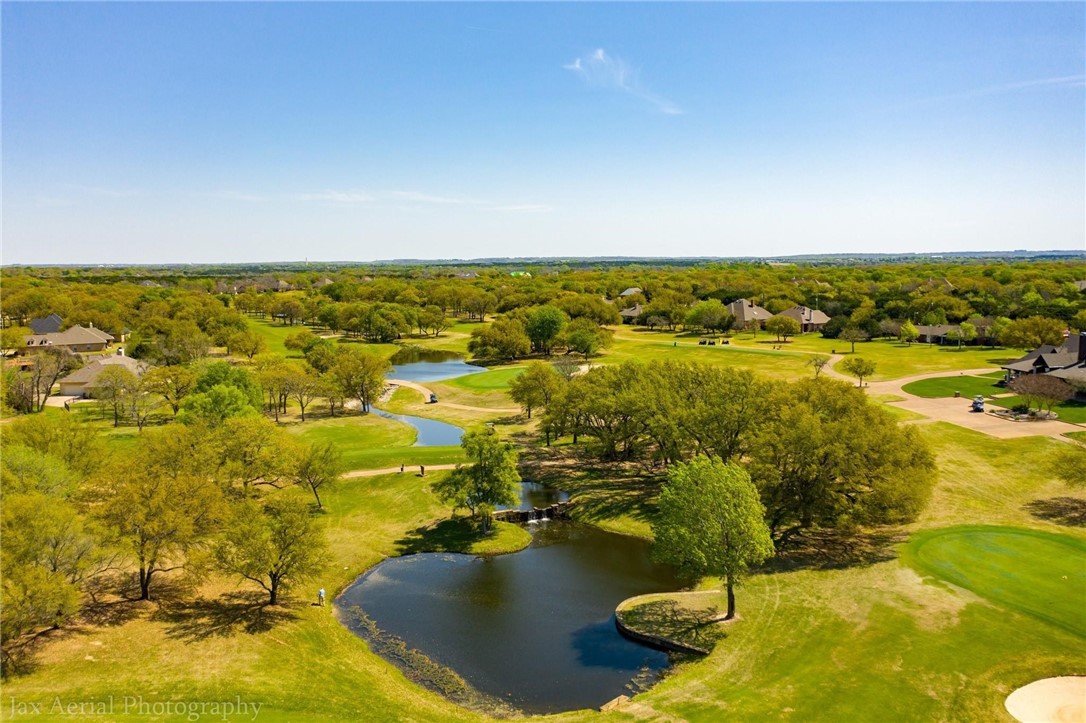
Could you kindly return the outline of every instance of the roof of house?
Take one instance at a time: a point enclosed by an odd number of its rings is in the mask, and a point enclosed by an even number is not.
[[[635,318],[643,313],[642,304],[637,304],[632,307],[620,310],[619,313],[623,318]]]
[[[40,335],[59,332],[63,321],[61,317],[54,312],[45,317],[31,319],[28,325],[31,330],[36,334]]]
[[[59,333],[37,334],[26,336],[26,346],[67,346],[91,344],[107,344],[114,340],[113,336],[99,329],[74,326]]]
[[[1077,281],[1073,282],[1077,289],[1081,291],[1086,291],[1086,280]]]
[[[1037,359],[1038,366],[1042,366],[1046,369],[1058,369],[1071,366],[1079,361],[1077,354],[1064,351],[1060,351],[1040,355]]]
[[[1029,373],[1033,371],[1035,367],[1035,361],[1031,359],[1020,359],[1002,366],[1001,368],[1014,371]]]
[[[958,325],[946,324],[937,324],[935,325],[919,325],[917,328],[920,335],[927,337],[937,337],[944,336],[950,331],[959,329]]]
[[[797,305],[780,313],[780,315],[796,319],[802,324],[825,324],[830,321],[830,317],[820,310],[807,307],[801,305]]]
[[[1075,366],[1051,371],[1046,375],[1070,381],[1077,382],[1086,382],[1086,365]]]
[[[631,287],[626,289],[619,294],[620,297],[624,297],[642,293],[644,291],[639,287]]]
[[[745,299],[739,299],[727,305],[728,311],[734,315],[739,322],[758,321],[768,320],[773,315],[765,309]]]
[[[110,366],[122,366],[138,376],[142,375],[150,366],[146,363],[123,355],[115,355],[96,359],[58,381],[63,384],[77,384],[92,385],[103,370]]]

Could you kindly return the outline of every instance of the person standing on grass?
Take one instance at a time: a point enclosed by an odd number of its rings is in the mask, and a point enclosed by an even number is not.
[[[401,463],[400,471],[401,475],[403,473],[405,468],[405,464],[403,463]]]
[[[318,592],[318,603],[322,608],[325,604],[325,588],[320,588]]]

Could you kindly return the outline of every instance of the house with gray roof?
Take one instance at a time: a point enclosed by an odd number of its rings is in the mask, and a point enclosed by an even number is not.
[[[30,335],[26,337],[25,345],[15,353],[20,354],[33,353],[46,347],[65,348],[73,352],[82,352],[101,351],[107,348],[115,339],[112,335],[102,330],[91,327],[74,326],[61,332]]]
[[[728,304],[726,309],[736,317],[735,327],[740,328],[763,327],[765,322],[773,316],[769,311],[751,301],[744,299],[739,299]]]
[[[60,388],[59,395],[86,398],[90,398],[94,396],[98,378],[103,371],[112,366],[121,366],[140,378],[150,367],[147,363],[123,355],[123,349],[118,354],[111,356],[105,356],[89,363],[58,381]]]
[[[59,332],[63,323],[63,319],[59,315],[52,313],[45,317],[31,319],[27,326],[36,334],[40,335]]]
[[[780,316],[792,318],[799,322],[800,326],[802,332],[806,332],[819,331],[830,321],[830,317],[823,312],[817,309],[813,309],[802,305],[797,305],[786,310],[780,313]]]
[[[1043,345],[1014,361],[1001,367],[1007,372],[1007,378],[1012,379],[1022,374],[1043,374],[1075,383],[1086,383],[1086,331],[1069,336],[1061,346]]]

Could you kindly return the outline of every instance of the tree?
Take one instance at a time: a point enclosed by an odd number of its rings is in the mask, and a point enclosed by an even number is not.
[[[251,406],[250,401],[243,392],[235,387],[220,383],[205,392],[191,394],[183,400],[176,418],[179,422],[189,425],[204,424],[213,428],[220,426],[225,420],[233,417],[257,415],[257,411]]]
[[[765,330],[777,336],[777,341],[786,340],[790,336],[800,333],[801,329],[799,322],[795,319],[791,317],[777,315],[772,317],[766,321]]]
[[[323,386],[321,378],[306,364],[290,363],[287,367],[286,388],[288,395],[298,403],[301,415],[301,421],[305,422],[305,410],[312,400],[321,395]]]
[[[102,405],[112,410],[114,427],[118,427],[121,411],[126,407],[128,395],[134,392],[139,384],[139,378],[127,368],[119,365],[108,365],[98,374],[93,391],[94,397],[99,400]]]
[[[851,344],[851,353],[855,354],[855,344],[859,341],[867,341],[871,336],[865,331],[853,326],[846,326],[837,337]]]
[[[251,329],[235,332],[227,339],[227,353],[230,354],[238,353],[243,355],[250,360],[257,354],[267,350],[267,344],[264,338]]]
[[[521,322],[515,319],[499,319],[487,325],[473,330],[468,345],[468,350],[477,358],[515,359],[528,354],[531,348],[531,342]]]
[[[1031,408],[1035,406],[1040,410],[1046,410],[1050,413],[1053,405],[1072,399],[1075,395],[1075,391],[1069,384],[1058,378],[1043,374],[1021,374],[1010,382],[1009,387],[1015,393],[1023,397],[1027,405]]]
[[[735,317],[731,314],[720,300],[714,298],[698,303],[685,314],[684,325],[690,327],[703,329],[707,331],[715,331],[724,332],[731,328],[735,321]]]
[[[34,401],[33,407],[35,411],[41,411],[52,392],[52,388],[60,377],[81,367],[82,363],[79,357],[63,347],[47,347],[46,349],[33,353],[29,357],[32,362],[28,378],[30,390]]]
[[[0,329],[0,355],[5,356],[10,353],[26,347],[26,337],[30,336],[34,333],[30,328],[21,326],[13,326]]]
[[[149,392],[162,396],[172,409],[174,416],[178,413],[182,400],[195,388],[197,377],[196,373],[187,367],[179,366],[155,367],[147,371],[142,379],[143,387]]]
[[[861,357],[850,357],[841,362],[841,367],[844,372],[850,375],[858,378],[858,386],[862,387],[864,378],[872,376],[875,372],[877,368],[877,363],[873,360],[868,360]]]
[[[696,578],[712,575],[724,577],[727,591],[727,610],[723,619],[732,619],[735,614],[735,588],[751,565],[759,564],[774,555],[774,546],[764,519],[765,510],[748,473],[736,465],[704,457],[698,457],[689,463],[672,466],[660,494],[658,515],[652,526],[655,542],[652,556],[659,561],[675,565],[687,577]]]
[[[829,363],[831,361],[831,357],[826,355],[815,355],[806,363],[810,366],[814,368],[816,379],[823,370]]]
[[[1080,309],[1074,316],[1071,321],[1072,328],[1080,333],[1086,332],[1086,309]]]
[[[96,509],[103,522],[114,531],[120,542],[136,558],[141,600],[151,600],[151,583],[157,574],[182,568],[190,551],[204,542],[218,524],[221,505],[221,491],[208,477],[187,473],[173,474],[153,460],[140,459],[137,463],[115,469],[105,482],[101,503]]]
[[[322,442],[309,445],[303,444],[289,464],[289,474],[297,485],[307,487],[314,496],[318,509],[324,509],[319,494],[321,488],[330,487],[338,481],[343,469],[342,457],[332,442]]]
[[[319,340],[318,336],[308,329],[304,328],[286,335],[283,341],[284,347],[293,351],[307,352]]]
[[[582,317],[575,320],[568,325],[563,334],[566,345],[569,350],[583,355],[586,361],[601,349],[609,345],[612,337],[611,332],[597,324],[592,320],[586,317]]]
[[[947,338],[957,342],[958,349],[961,350],[962,344],[976,339],[978,333],[975,325],[967,322],[962,322],[957,329],[950,329],[947,333]]]
[[[294,455],[295,437],[262,416],[245,416],[226,419],[217,433],[216,445],[218,473],[219,479],[227,484],[240,486],[247,496],[252,485],[279,486],[280,481],[288,474],[290,462]]]
[[[1027,350],[1031,350],[1043,345],[1053,345],[1057,346],[1063,343],[1064,324],[1060,320],[1037,316],[1015,320],[1011,322],[1001,336],[1001,341],[1004,346]]]
[[[996,317],[989,327],[988,332],[989,341],[992,348],[999,344],[1003,343],[1006,333],[1011,326],[1012,322],[1008,317]]]
[[[900,340],[911,346],[919,337],[919,331],[915,325],[910,321],[907,320],[900,326],[898,334]]]
[[[524,327],[534,351],[547,355],[551,353],[551,346],[565,325],[567,320],[566,314],[559,308],[548,305],[543,305],[530,310],[525,318]]]
[[[578,372],[580,368],[580,364],[573,358],[568,356],[564,356],[557,359],[553,364],[554,369],[560,374],[563,379],[570,381]]]
[[[345,397],[358,399],[363,412],[368,412],[372,401],[379,397],[385,386],[385,375],[392,369],[386,358],[354,348],[348,347],[339,350],[330,372],[337,382]]]
[[[156,414],[164,403],[148,390],[141,380],[135,387],[129,390],[124,399],[124,408],[125,414],[137,427],[141,433],[152,415]]]
[[[481,431],[468,431],[463,437],[461,445],[472,464],[467,466],[459,465],[449,474],[433,483],[432,488],[443,502],[454,504],[454,509],[467,508],[473,518],[479,518],[484,532],[489,530],[491,515],[495,506],[502,504],[514,504],[517,499],[517,485],[521,479],[517,469],[517,454],[513,445],[501,441],[495,431],[488,429]]]
[[[321,569],[327,548],[323,531],[309,513],[307,505],[291,497],[280,494],[271,498],[263,507],[254,501],[246,500],[237,504],[229,517],[225,532],[215,551],[215,557],[220,569],[258,584],[269,594],[269,605],[276,605],[280,593],[295,583],[316,573]]]
[[[915,427],[898,425],[894,419],[857,388],[836,380],[823,378],[776,385],[762,402],[757,426],[753,428],[746,463],[766,508],[766,519],[778,549],[806,531],[817,528],[848,529],[857,525],[895,524],[914,520],[929,498],[934,481],[935,465]]]
[[[525,409],[530,420],[533,408],[545,408],[561,387],[563,383],[561,375],[551,366],[542,362],[534,362],[529,364],[525,371],[510,381],[510,392],[512,399]]]

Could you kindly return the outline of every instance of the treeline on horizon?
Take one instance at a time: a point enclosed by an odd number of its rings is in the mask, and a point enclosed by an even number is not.
[[[1042,316],[1068,324],[1086,307],[1086,292],[1075,284],[1086,279],[1086,261],[1025,261],[1013,263],[936,263],[825,267],[781,266],[761,264],[713,264],[684,268],[625,267],[604,269],[547,269],[483,267],[474,270],[430,267],[355,267],[337,270],[193,277],[183,275],[150,276],[136,270],[3,269],[1,309],[4,327],[26,326],[30,319],[57,313],[66,325],[93,325],[117,336],[133,331],[136,343],[168,333],[171,322],[186,321],[220,345],[232,333],[246,328],[245,315],[276,318],[287,325],[302,322],[341,331],[351,329],[351,318],[380,312],[382,332],[364,336],[387,341],[412,333],[440,332],[443,323],[432,324],[435,317],[485,318],[553,304],[571,319],[587,317],[599,324],[618,324],[618,310],[642,304],[647,313],[681,325],[690,309],[700,301],[715,299],[725,303],[744,297],[776,314],[796,304],[820,309],[832,317],[910,320],[916,323],[957,323],[977,316],[1019,318]],[[621,297],[629,288],[642,291]]]

